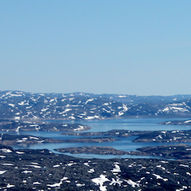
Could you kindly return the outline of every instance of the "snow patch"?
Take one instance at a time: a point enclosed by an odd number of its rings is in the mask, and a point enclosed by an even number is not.
[[[0,175],[4,174],[6,171],[0,171]]]
[[[99,186],[100,190],[101,191],[107,191],[107,187],[102,185],[105,184],[103,183],[109,181],[109,179],[107,179],[105,175],[101,174],[100,177],[92,179],[92,182],[96,183],[95,184]]]
[[[139,186],[139,184],[135,182],[130,179],[126,181],[127,183],[133,187],[133,188],[137,186],[138,188]]]

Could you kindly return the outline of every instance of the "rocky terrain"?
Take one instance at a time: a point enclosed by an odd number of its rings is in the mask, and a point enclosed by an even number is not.
[[[123,155],[128,154],[127,152],[115,149],[111,147],[104,147],[93,146],[89,147],[72,147],[64,148],[54,149],[57,151],[62,153],[66,153],[79,154],[84,153],[89,154],[89,153],[105,155]]]
[[[0,134],[0,144],[6,145],[7,146],[11,146],[22,147],[27,148],[34,144],[57,143],[98,143],[107,142],[111,142],[115,140],[114,138],[82,138],[64,139],[63,137],[63,139],[49,138],[42,137],[30,135],[22,135],[6,134],[2,134],[4,133]]]
[[[187,116],[191,116],[191,96],[186,96],[182,95],[178,96],[135,96],[127,95],[105,94],[72,93],[70,94],[54,94],[56,93],[48,94],[29,93],[20,91],[0,91],[0,118],[5,119],[5,118],[12,119],[35,119],[33,120],[42,119],[54,119],[77,120],[91,120],[96,119],[119,118],[124,118],[132,116],[155,116],[162,117],[173,116],[180,117]]]
[[[107,94],[98,95],[98,94],[79,93],[67,94],[36,94],[18,91],[0,91],[0,190],[82,190],[86,191],[95,190],[105,191],[110,190],[119,190],[146,191],[151,190],[174,191],[191,190],[191,145],[191,130],[155,131],[144,131],[114,130],[103,132],[84,132],[92,127],[80,124],[82,120],[94,120],[136,117],[191,117],[191,96],[138,96]],[[36,150],[24,149],[34,144],[43,144],[46,143],[74,143],[91,143],[91,146],[60,148],[55,150],[61,153],[92,153],[102,155],[134,155],[145,158],[139,159],[110,159],[106,160],[96,159],[83,159],[70,157],[63,154],[58,154],[52,153],[48,150]],[[128,151],[118,150],[112,147],[101,146],[99,143],[106,142],[113,142],[121,139],[125,140],[130,137],[134,143],[158,143],[162,145],[156,146],[142,147],[132,151]],[[29,135],[33,132],[58,133],[60,137],[44,137]],[[178,125],[191,125],[191,120],[183,120],[171,121],[169,120],[163,124]],[[159,158],[157,159],[147,159],[146,156]],[[9,146],[22,149],[16,150]],[[77,124],[75,121],[81,121]]]
[[[76,123],[69,123],[59,122],[49,121],[51,122],[46,121],[20,120],[1,119],[0,120],[0,130],[3,132],[14,132],[18,133],[21,132],[34,131],[53,132],[69,132],[73,131],[75,132],[82,131],[90,129],[88,126]]]
[[[182,159],[180,160],[187,159],[191,159],[191,146],[189,145],[179,144],[177,145],[165,145],[154,147],[146,147],[138,148],[137,150],[141,152],[140,154],[145,155],[159,156],[168,159]]]
[[[110,130],[112,131],[100,132],[77,132],[79,133],[73,132],[63,133],[63,135],[73,135],[78,136],[89,137],[93,138],[98,137],[111,138],[111,137],[116,139],[119,138],[131,137],[132,136],[134,137],[133,142],[149,142],[168,143],[182,143],[191,142],[191,130],[182,130],[164,131],[166,130],[160,131],[140,131],[120,130]]]
[[[15,150],[10,147],[0,146],[0,189],[9,191],[22,190],[76,190],[84,191],[97,190],[103,191],[116,190],[123,190],[136,191],[140,190],[145,191],[154,191],[159,190],[164,191],[168,191],[191,190],[191,163],[189,160],[181,161],[174,161],[151,159],[112,159],[108,160],[94,159],[82,159],[61,155],[51,153],[47,150]]]
[[[2,144],[8,146],[14,146],[27,147],[33,144],[50,143],[60,143],[64,142],[64,140],[60,140],[52,138],[47,138],[34,136],[28,135],[20,135],[4,134],[0,134],[0,144]]]
[[[178,130],[174,130],[172,131],[157,131],[145,132],[140,134],[139,135],[137,131],[137,133],[138,137],[134,139],[134,142],[152,142],[169,143],[187,143],[191,142],[191,130],[186,130],[182,131]]]
[[[162,158],[163,159],[178,159],[180,160],[191,159],[191,146],[187,145],[180,144],[176,145],[166,145],[151,147],[143,147],[139,148],[135,151],[124,151],[115,149],[111,147],[98,147],[94,146],[88,147],[73,147],[54,149],[57,151],[63,153],[79,154],[83,153],[90,154],[109,155],[131,155],[145,157],[145,156]]]
[[[167,121],[161,124],[170,125],[191,125],[191,120],[174,120],[172,121]]]

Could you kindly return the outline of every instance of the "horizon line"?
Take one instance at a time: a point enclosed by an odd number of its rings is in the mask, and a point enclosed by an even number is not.
[[[125,93],[101,93],[89,92],[81,91],[67,92],[63,93],[65,92],[38,92],[33,91],[21,90],[16,89],[16,90],[7,89],[5,90],[0,90],[1,92],[5,91],[20,92],[34,94],[86,94],[103,95],[112,95],[125,96],[129,96],[146,97],[166,97],[183,96],[191,96],[191,94],[178,94],[164,95],[156,94],[155,96],[154,94],[146,95],[129,94]]]

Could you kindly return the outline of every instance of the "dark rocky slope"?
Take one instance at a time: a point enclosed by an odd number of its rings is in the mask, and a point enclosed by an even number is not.
[[[147,191],[155,191],[157,190],[164,191],[191,190],[191,161],[171,161],[151,159],[113,159],[109,160],[91,159],[85,159],[73,158],[68,156],[55,154],[51,153],[47,150],[14,150],[10,147],[0,146],[0,188],[3,190],[28,190],[68,190],[72,191],[77,190],[83,191],[98,190],[102,191],[111,190],[127,190],[134,191],[138,190]]]

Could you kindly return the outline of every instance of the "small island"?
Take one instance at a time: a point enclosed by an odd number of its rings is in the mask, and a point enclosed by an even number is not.
[[[115,149],[111,147],[104,147],[93,146],[89,147],[76,147],[64,148],[54,149],[59,152],[66,153],[79,154],[84,153],[89,154],[89,153],[93,154],[108,155],[123,155],[127,154],[127,152]]]
[[[191,159],[191,146],[183,144],[179,144],[177,145],[165,145],[153,147],[146,147],[138,148],[137,150],[133,151],[128,151],[118,150],[111,147],[100,147],[96,146],[86,147],[74,147],[64,148],[54,149],[57,151],[62,153],[81,154],[83,153],[88,154],[110,155],[127,155],[142,156],[144,159],[144,156],[157,157],[157,158],[168,159],[184,160]]]

